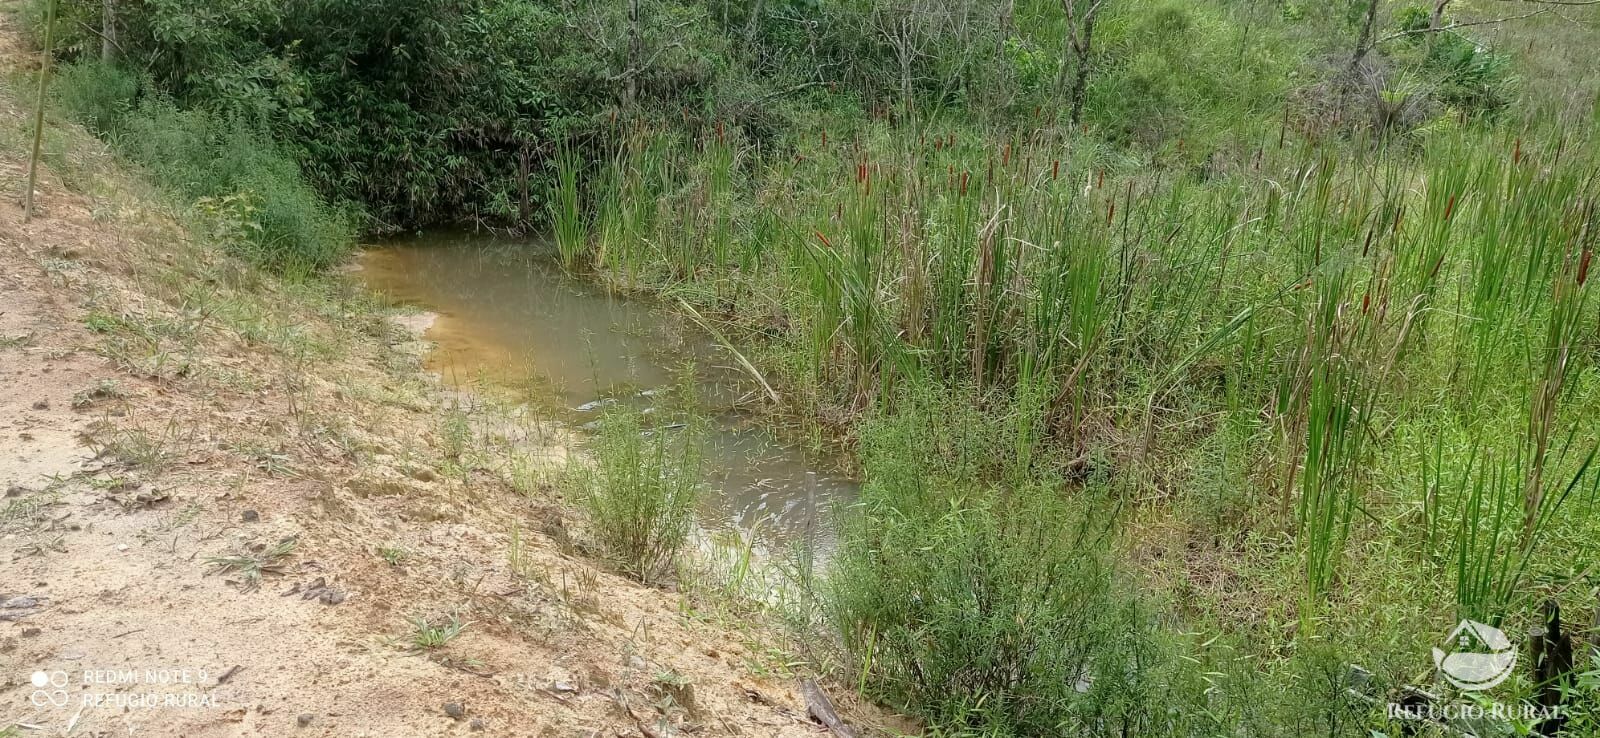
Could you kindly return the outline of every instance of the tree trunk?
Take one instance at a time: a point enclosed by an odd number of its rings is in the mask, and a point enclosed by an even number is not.
[[[625,67],[624,74],[625,78],[622,105],[623,114],[631,117],[637,93],[637,77],[640,70],[634,67],[639,63],[641,39],[640,14],[640,0],[630,0],[628,14],[629,20]]]
[[[117,35],[115,17],[115,0],[102,0],[102,23],[101,36],[102,40],[101,57],[102,62],[108,64],[115,60],[117,45],[116,37]]]
[[[1435,0],[1433,10],[1430,16],[1427,37],[1427,46],[1431,54],[1434,48],[1439,29],[1444,25],[1443,17],[1447,6],[1451,0]]]
[[[899,42],[896,47],[898,64],[900,69],[900,91],[902,112],[909,114],[912,106],[912,74],[915,55],[915,45],[914,34],[911,24],[910,13],[901,17],[898,30]]]
[[[55,22],[55,0],[46,0],[46,11],[41,63],[38,75],[38,93],[34,118],[34,127],[26,190],[24,194],[23,217],[24,224],[30,222],[34,213],[38,168],[41,152],[45,102],[48,77],[52,61],[52,33]]]
[[[1073,85],[1071,93],[1070,123],[1075,126],[1079,125],[1086,95],[1086,89],[1089,72],[1089,54],[1091,47],[1093,21],[1092,16],[1085,19],[1083,26],[1082,41],[1082,47],[1079,52]]]
[[[1378,0],[1369,0],[1362,28],[1349,66],[1351,79],[1355,79],[1361,63],[1370,50],[1378,7]]]
[[[1434,32],[1441,26],[1444,12],[1450,0],[1436,0],[1434,8],[1430,18],[1429,29]]]
[[[1060,0],[1065,16],[1066,33],[1064,41],[1065,49],[1057,85],[1067,93],[1070,110],[1070,124],[1077,125],[1080,121],[1086,93],[1092,47],[1092,38],[1095,16],[1106,0],[1096,0],[1087,9],[1080,11],[1078,7],[1080,0]],[[1069,63],[1071,68],[1070,88],[1068,84]]]

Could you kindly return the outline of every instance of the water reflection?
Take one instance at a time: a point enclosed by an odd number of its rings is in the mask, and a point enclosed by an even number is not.
[[[693,379],[701,411],[714,419],[705,454],[710,494],[704,495],[702,522],[708,526],[759,530],[769,545],[826,547],[830,504],[855,497],[856,483],[835,471],[830,459],[814,458],[792,444],[780,443],[734,407],[736,400],[752,390],[747,379],[730,366],[709,338],[671,313],[641,301],[623,298],[562,274],[550,261],[548,248],[536,243],[446,232],[387,243],[364,251],[359,274],[365,283],[399,303],[417,306],[439,315],[425,336],[437,346],[426,359],[427,366],[456,386],[507,389],[580,427],[597,419],[607,402],[627,402],[652,415],[669,387],[678,386],[688,365],[696,366]]]

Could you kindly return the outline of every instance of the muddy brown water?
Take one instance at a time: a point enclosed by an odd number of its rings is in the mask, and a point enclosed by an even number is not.
[[[435,345],[425,362],[449,384],[464,389],[490,388],[508,393],[579,429],[592,429],[602,403],[627,402],[645,411],[646,422],[667,389],[693,381],[700,412],[713,420],[705,452],[707,493],[702,495],[701,522],[705,528],[755,530],[767,546],[827,549],[832,505],[855,498],[857,484],[839,471],[837,459],[810,453],[775,436],[760,419],[738,409],[739,400],[757,389],[754,382],[731,366],[731,360],[707,335],[675,314],[648,301],[624,297],[565,274],[554,264],[548,244],[460,233],[435,233],[374,245],[363,251],[357,275],[367,286],[394,302],[430,311],[438,316],[424,336]]]

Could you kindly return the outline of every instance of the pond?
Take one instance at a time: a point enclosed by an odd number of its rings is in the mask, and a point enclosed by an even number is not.
[[[734,366],[730,356],[698,327],[648,300],[627,298],[561,272],[546,243],[461,233],[434,233],[376,245],[363,251],[357,276],[369,287],[399,304],[417,307],[438,315],[424,337],[435,345],[424,361],[449,385],[464,389],[491,389],[505,392],[580,430],[592,429],[604,405],[614,402],[634,403],[648,419],[667,389],[692,382],[698,413],[712,420],[705,450],[706,494],[702,495],[701,524],[708,529],[757,530],[766,545],[826,548],[830,505],[855,498],[857,483],[839,472],[838,461],[777,438],[762,417],[739,408],[759,386]]]

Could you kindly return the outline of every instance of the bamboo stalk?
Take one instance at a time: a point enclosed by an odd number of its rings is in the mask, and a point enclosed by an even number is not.
[[[41,153],[45,99],[48,75],[52,58],[52,34],[55,16],[55,0],[46,0],[46,16],[41,64],[39,72],[38,89],[34,125],[34,134],[30,158],[27,188],[24,194],[24,204],[23,223],[31,222],[33,213],[39,160]]]

